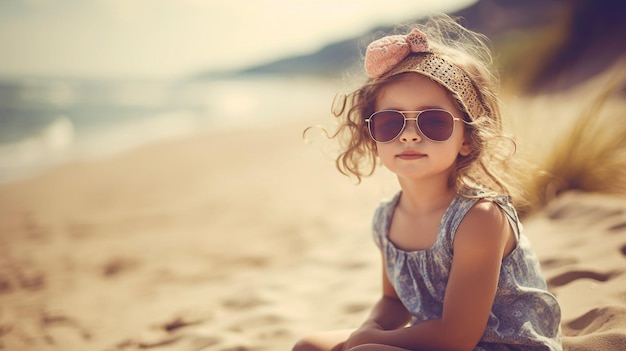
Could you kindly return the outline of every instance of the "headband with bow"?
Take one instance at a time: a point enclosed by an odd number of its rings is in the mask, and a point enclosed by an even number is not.
[[[415,72],[429,77],[457,96],[471,119],[475,120],[487,113],[479,97],[481,96],[474,85],[471,78],[462,69],[430,50],[428,40],[425,34],[418,29],[414,29],[407,35],[395,35],[384,37],[372,42],[367,48],[365,58],[365,69],[368,76],[373,79],[385,78],[398,74],[408,72]]]

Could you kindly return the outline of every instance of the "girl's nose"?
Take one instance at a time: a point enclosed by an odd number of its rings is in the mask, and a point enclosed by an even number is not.
[[[404,142],[413,141],[413,142],[417,142],[421,141],[422,137],[417,127],[417,125],[415,121],[406,121],[406,125],[400,136],[400,140]]]

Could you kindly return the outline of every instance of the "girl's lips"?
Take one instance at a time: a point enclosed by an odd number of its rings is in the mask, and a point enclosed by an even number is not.
[[[408,160],[418,159],[426,156],[427,155],[414,151],[403,151],[403,152],[395,156],[401,159]]]

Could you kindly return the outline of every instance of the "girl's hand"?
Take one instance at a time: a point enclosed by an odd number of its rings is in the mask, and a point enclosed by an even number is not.
[[[383,330],[377,323],[373,322],[367,322],[354,332],[350,336],[343,346],[343,350],[346,351],[351,349],[357,346],[370,343],[376,343],[377,337],[379,333],[383,332]]]

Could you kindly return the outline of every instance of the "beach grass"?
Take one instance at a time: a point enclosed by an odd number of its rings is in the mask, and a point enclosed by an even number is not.
[[[542,210],[546,204],[562,193],[574,190],[584,192],[610,194],[618,196],[626,196],[626,125],[624,121],[625,103],[621,93],[619,74],[608,75],[579,88],[559,94],[528,96],[519,96],[509,95],[504,102],[507,128],[514,136],[518,145],[517,157],[521,160],[520,182],[526,194],[528,203],[527,208],[522,209],[523,214],[530,214]]]

